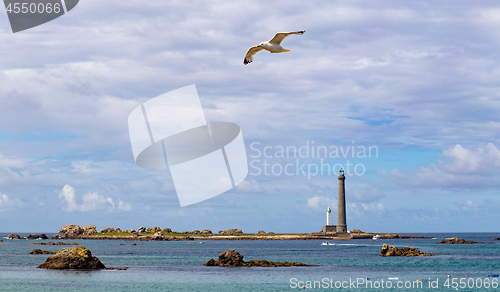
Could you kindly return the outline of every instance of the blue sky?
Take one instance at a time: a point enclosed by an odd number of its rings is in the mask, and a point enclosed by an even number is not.
[[[335,175],[249,175],[237,188],[202,203],[181,209],[168,171],[143,170],[135,165],[127,129],[127,118],[131,111],[145,101],[169,91],[196,83],[207,121],[231,121],[241,127],[248,155],[256,154],[249,145],[299,147],[308,143],[328,147],[376,147],[379,155],[368,158],[326,158],[323,163],[363,165],[364,173],[346,176],[347,227],[376,232],[437,232],[498,231],[494,225],[500,215],[500,134],[500,70],[499,45],[500,5],[494,1],[483,1],[479,4],[466,1],[382,1],[290,1],[275,4],[268,1],[147,1],[102,1],[86,0],[62,17],[33,29],[12,34],[6,13],[0,13],[0,170],[0,231],[56,231],[65,224],[96,225],[98,229],[109,226],[125,229],[152,226],[168,227],[177,230],[241,228],[245,231],[304,232],[319,231],[325,222],[325,211],[330,206],[335,211],[338,181]],[[243,58],[248,48],[271,38],[276,32],[306,29],[305,35],[288,37],[282,44],[291,52],[280,54],[258,53],[251,64],[243,66]],[[271,165],[321,164],[321,157],[289,158],[259,158]]]

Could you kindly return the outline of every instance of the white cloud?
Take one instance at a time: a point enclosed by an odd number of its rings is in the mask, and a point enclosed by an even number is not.
[[[373,184],[355,184],[357,185],[348,186],[346,191],[348,195],[357,201],[362,202],[372,202],[377,200],[383,197],[384,196],[382,192],[379,187]]]
[[[385,209],[385,207],[383,203],[379,203],[375,204],[373,203],[371,204],[361,204],[361,205],[365,211],[369,211],[373,210],[378,211],[384,211]]]
[[[5,211],[11,209],[20,207],[24,205],[19,199],[13,200],[8,197],[8,195],[4,194],[0,194],[0,211]]]
[[[255,179],[252,179],[248,180],[244,180],[241,182],[236,186],[236,190],[241,193],[259,193],[263,192],[263,189]]]
[[[459,174],[485,174],[500,173],[500,150],[492,143],[488,143],[484,148],[479,146],[477,150],[474,150],[467,149],[458,144],[442,152],[444,157],[451,160],[447,162],[440,162],[440,165],[443,170],[450,173]]]
[[[12,158],[4,157],[4,155],[2,154],[0,154],[0,165],[12,168],[22,168],[26,166],[26,162],[24,159],[16,158]]]
[[[358,70],[361,69],[365,69],[369,67],[385,66],[390,64],[391,61],[387,59],[388,60],[375,61],[370,58],[364,58],[357,60],[353,61],[350,65],[347,65],[352,69]]]
[[[478,205],[477,205],[470,200],[465,200],[467,201],[460,201],[456,203],[459,206],[464,210],[478,210]]]
[[[382,203],[375,203],[363,204],[349,203],[351,204],[347,204],[346,208],[347,208],[346,212],[353,212],[357,215],[359,216],[363,216],[371,214],[383,214],[386,208],[384,204]]]
[[[443,151],[442,157],[446,160],[439,160],[436,164],[432,163],[427,167],[420,167],[415,170],[411,170],[403,172],[395,168],[388,176],[385,172],[379,171],[382,175],[401,185],[420,188],[432,187],[436,187],[452,189],[476,189],[496,187],[500,186],[500,182],[497,178],[500,173],[500,150],[492,143],[488,143],[483,147],[479,147],[474,150],[466,148],[458,144]]]
[[[59,193],[59,198],[63,199],[63,201],[65,201],[67,205],[63,209],[69,212],[76,211],[78,210],[78,206],[75,200],[75,189],[69,185],[65,185],[61,191]]]
[[[99,171],[92,165],[92,161],[75,161],[71,163],[71,165],[73,168],[73,170],[72,171],[81,173],[86,174],[91,174],[96,173]]]
[[[307,200],[307,204],[305,204],[309,207],[314,208],[318,208],[321,200],[322,199],[318,196],[314,196],[316,197],[308,198]]]
[[[325,209],[325,210],[329,207],[333,209],[336,208],[337,204],[337,200],[334,198],[318,196],[313,196],[315,197],[308,198],[306,204],[306,206],[311,208],[318,209]]]
[[[76,200],[75,189],[69,185],[65,185],[59,193],[59,198],[63,200],[67,204],[63,209],[68,212],[72,212],[76,211],[81,212],[87,212],[99,210],[106,210],[110,212],[117,211],[129,211],[132,209],[131,205],[120,200],[116,204],[114,199],[110,197],[104,197],[99,195],[95,192],[89,192],[82,197],[82,204],[78,204]]]

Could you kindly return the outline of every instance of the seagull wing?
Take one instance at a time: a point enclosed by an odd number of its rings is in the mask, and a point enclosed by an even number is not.
[[[244,65],[246,65],[252,62],[253,60],[253,56],[264,49],[259,46],[254,46],[249,49],[245,57],[244,61]]]
[[[301,31],[293,32],[275,33],[277,34],[268,42],[272,44],[280,45],[283,40],[290,35],[301,35],[305,33],[305,30]]]

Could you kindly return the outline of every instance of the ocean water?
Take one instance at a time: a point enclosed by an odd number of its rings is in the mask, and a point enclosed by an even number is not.
[[[50,255],[30,255],[29,251],[38,248],[45,250],[58,250],[68,246],[36,246],[31,243],[52,240],[6,240],[7,233],[0,233],[0,285],[0,291],[295,291],[299,290],[328,291],[456,291],[451,282],[456,281],[459,291],[500,291],[499,278],[487,278],[491,274],[500,274],[500,243],[472,245],[446,245],[434,244],[445,238],[455,236],[469,240],[489,242],[498,237],[500,233],[444,233],[412,234],[432,237],[436,239],[350,240],[329,240],[336,245],[323,246],[321,240],[243,241],[207,241],[190,245],[187,241],[171,242],[143,242],[143,245],[130,246],[138,241],[94,240],[67,240],[63,242],[76,242],[90,249],[106,266],[119,267],[128,267],[128,270],[76,271],[63,271],[36,269]],[[234,268],[206,267],[202,264],[211,258],[217,259],[218,254],[233,248],[245,256],[245,260],[295,261],[319,266],[311,267],[279,267],[275,268],[257,267],[240,267]],[[435,253],[437,257],[379,257],[380,248],[385,243],[399,247],[409,245],[427,253]],[[395,281],[388,278],[400,278]],[[125,243],[125,247],[118,244]]]

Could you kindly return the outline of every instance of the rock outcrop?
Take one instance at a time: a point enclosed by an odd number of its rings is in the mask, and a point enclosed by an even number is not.
[[[28,253],[33,254],[55,254],[58,252],[54,251],[47,251],[39,249],[35,249],[31,251]]]
[[[94,225],[90,225],[81,227],[83,230],[83,235],[90,235],[94,233],[97,233],[96,226]]]
[[[384,244],[382,248],[381,249],[380,256],[408,256],[406,257],[415,256],[436,256],[433,254],[429,254],[420,252],[418,249],[412,247],[406,246],[403,248],[398,248],[394,246],[388,246],[388,244]]]
[[[203,229],[201,232],[201,234],[206,235],[210,235],[212,234],[212,230],[208,229]]]
[[[164,236],[161,231],[156,232],[153,236],[154,236],[154,240],[164,240],[165,237]]]
[[[484,244],[483,242],[469,241],[467,241],[463,239],[455,237],[451,238],[447,238],[441,241],[436,244]]]
[[[213,232],[209,229],[203,229],[202,231],[196,230],[181,232],[184,234],[194,234],[201,235],[199,234],[204,235],[211,235],[212,233]]]
[[[58,269],[93,270],[105,269],[106,268],[98,258],[92,255],[90,250],[82,246],[60,249],[55,255],[49,256],[47,260],[37,268],[54,269]]]
[[[211,259],[204,264],[204,266],[211,266],[234,267],[249,267],[258,266],[269,267],[292,266],[311,266],[306,264],[295,262],[272,262],[265,260],[254,260],[246,262],[243,260],[244,256],[240,254],[236,251],[231,249],[226,252],[220,253],[218,260]]]
[[[147,229],[146,227],[140,227],[137,231],[137,233],[145,233]]]
[[[218,234],[221,235],[230,235],[239,234],[243,234],[243,233],[241,229],[231,228],[232,229],[224,230],[219,230]]]
[[[34,239],[32,240],[39,239],[47,239],[49,238],[45,235],[47,234],[42,233],[40,234],[30,234],[27,239]]]
[[[364,232],[358,229],[353,229],[353,231],[351,232],[356,233],[364,233]]]
[[[263,230],[259,230],[258,233],[259,234],[268,234]]]
[[[151,227],[147,228],[147,232],[150,233],[155,233],[161,231],[161,228],[157,226],[153,227]]]
[[[100,232],[103,233],[112,233],[116,232],[115,229],[116,228],[108,227],[104,227],[106,228],[102,228]]]
[[[78,225],[64,225],[60,230],[58,234],[51,236],[50,239],[75,239],[83,235],[90,235],[94,233],[97,233],[96,226],[94,225],[85,226],[81,227]]]
[[[188,231],[180,232],[183,234],[201,234],[201,231],[197,230],[190,230],[192,231]]]
[[[26,239],[25,237],[21,237],[20,235],[13,233],[12,233],[8,235],[8,239]]]
[[[162,227],[161,232],[166,233],[172,233],[172,229],[170,228],[163,228]]]

